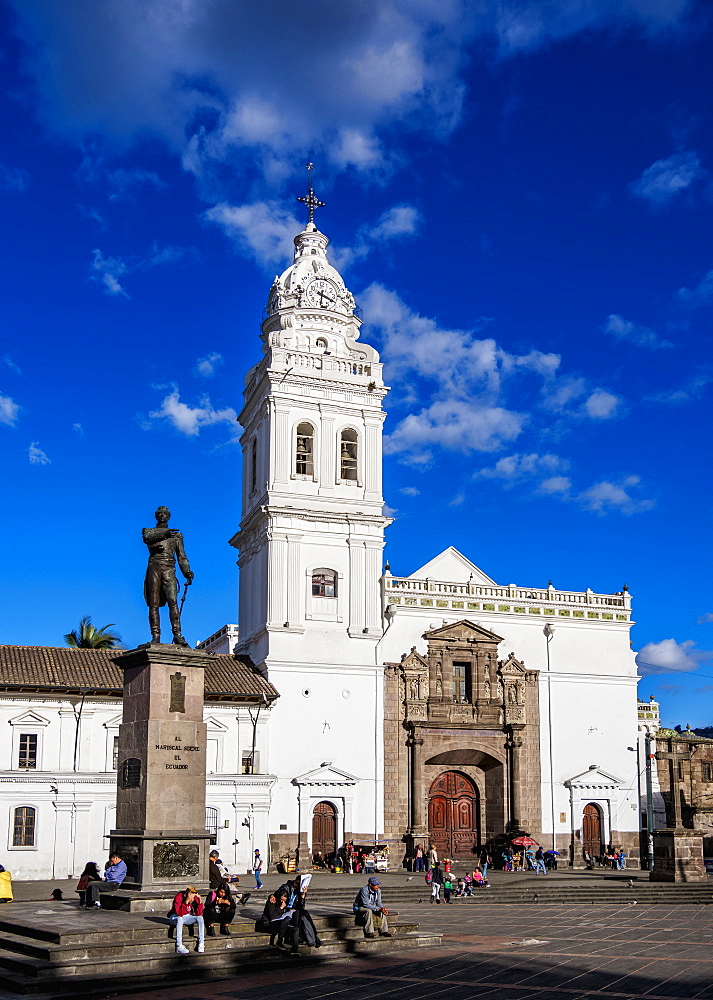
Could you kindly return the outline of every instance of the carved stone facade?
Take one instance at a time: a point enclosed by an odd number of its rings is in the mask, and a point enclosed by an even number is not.
[[[385,679],[385,832],[390,842],[432,843],[445,856],[470,857],[478,846],[508,833],[525,832],[537,838],[541,832],[540,789],[538,671],[530,671],[512,654],[498,660],[500,637],[467,619],[424,633],[428,651],[425,657],[414,648],[396,664],[387,664]]]

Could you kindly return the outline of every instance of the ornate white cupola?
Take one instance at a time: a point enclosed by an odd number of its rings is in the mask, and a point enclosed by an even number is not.
[[[352,294],[327,258],[328,238],[314,226],[314,210],[324,205],[313,194],[310,163],[308,196],[297,199],[309,208],[309,223],[295,238],[294,262],[273,282],[262,327],[263,359],[247,374],[244,407],[239,419],[243,429],[243,513],[240,530],[230,542],[240,549],[240,647],[258,663],[267,661],[289,635],[291,656],[296,654],[295,633],[308,633],[316,627],[347,638],[378,639],[382,631],[378,584],[384,528],[390,522],[382,514],[382,401],[386,393],[377,351],[359,342],[361,323]]]

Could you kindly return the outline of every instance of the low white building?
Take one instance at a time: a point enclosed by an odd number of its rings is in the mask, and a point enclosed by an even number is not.
[[[0,853],[0,862],[19,879],[64,878],[79,874],[87,861],[104,862],[109,844],[109,831],[115,827],[118,730],[122,716],[122,672],[110,659],[112,652],[63,648],[0,646]],[[206,672],[205,721],[208,727],[206,821],[223,861],[236,872],[246,872],[255,846],[266,852],[268,845],[268,814],[275,777],[265,772],[267,721],[277,693],[271,684],[234,655],[218,655]]]

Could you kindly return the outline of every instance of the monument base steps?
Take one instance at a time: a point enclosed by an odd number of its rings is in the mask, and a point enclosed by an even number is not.
[[[195,953],[197,938],[184,929],[183,943],[191,953],[185,957],[176,955],[173,929],[164,915],[82,910],[74,903],[63,902],[39,906],[35,903],[13,904],[11,919],[0,919],[0,986],[17,993],[61,994],[104,992],[179,980],[183,983],[232,978],[249,967],[296,964],[287,953],[268,946],[269,937],[253,930],[259,911],[243,910],[232,923],[230,936],[205,937],[205,955]],[[300,948],[303,960],[326,961],[440,944],[440,935],[419,933],[418,923],[398,922],[398,915],[393,915],[392,938],[366,939],[349,912],[321,912],[317,905],[311,911],[323,945],[320,949]]]

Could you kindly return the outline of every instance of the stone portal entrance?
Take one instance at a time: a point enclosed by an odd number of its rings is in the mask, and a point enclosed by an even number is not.
[[[602,852],[602,830],[601,815],[598,806],[592,803],[589,803],[584,807],[582,821],[582,841],[583,849],[589,852],[590,856],[599,856]]]
[[[335,852],[337,836],[336,811],[331,802],[321,801],[315,807],[312,824],[312,852],[321,851],[326,859]]]
[[[480,843],[480,809],[479,792],[476,785],[464,774],[454,771],[447,771],[442,774],[432,783],[429,794],[428,821],[430,841],[436,849],[440,857],[463,858],[471,858],[475,847]]]

